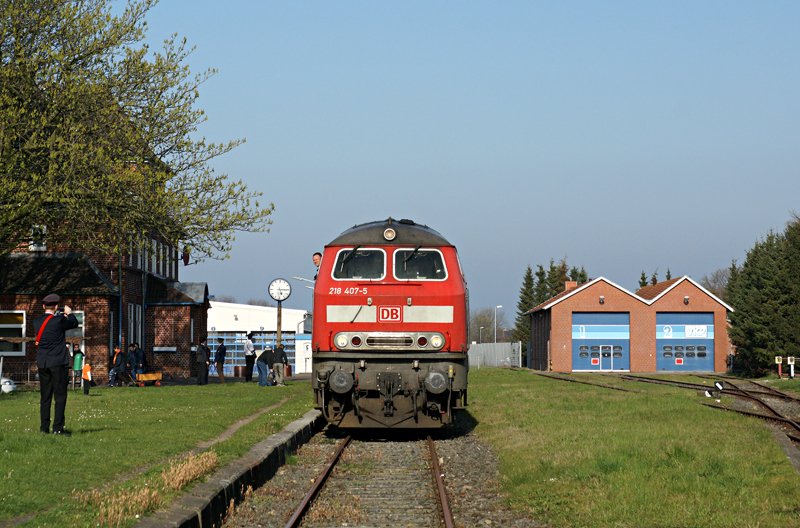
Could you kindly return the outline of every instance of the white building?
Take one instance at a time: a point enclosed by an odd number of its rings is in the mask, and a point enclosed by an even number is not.
[[[225,375],[234,375],[234,367],[244,366],[243,344],[248,333],[254,333],[253,341],[257,349],[263,349],[266,345],[274,348],[277,344],[277,307],[220,302],[211,300],[208,312],[208,321],[207,326],[209,347],[214,351],[217,345],[217,338],[223,338],[227,349],[225,368]],[[300,338],[301,344],[300,349],[296,350],[296,337],[303,334],[307,324],[310,331],[311,315],[305,310],[290,309],[282,307],[281,339],[294,373],[305,372],[310,363],[305,357],[306,352],[310,356],[310,347],[304,345],[304,339]]]

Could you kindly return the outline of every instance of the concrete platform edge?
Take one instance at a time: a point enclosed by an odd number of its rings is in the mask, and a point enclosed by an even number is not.
[[[319,410],[310,410],[301,418],[290,423],[281,431],[254,445],[248,453],[241,458],[218,470],[204,482],[197,485],[174,501],[167,509],[158,511],[140,520],[135,526],[142,528],[158,527],[197,528],[208,528],[221,525],[231,504],[239,504],[250,489],[257,489],[269,480],[285,462],[287,457],[324,427],[325,422]]]

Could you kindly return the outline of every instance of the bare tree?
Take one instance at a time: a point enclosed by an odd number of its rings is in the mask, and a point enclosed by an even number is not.
[[[700,282],[702,286],[721,299],[725,300],[727,287],[730,276],[730,268],[721,268],[714,271],[709,275],[703,276]]]

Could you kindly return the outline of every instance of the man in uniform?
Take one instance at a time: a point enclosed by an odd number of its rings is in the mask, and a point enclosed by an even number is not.
[[[55,397],[55,413],[52,434],[69,435],[64,429],[68,382],[69,357],[65,337],[65,331],[78,327],[79,323],[69,306],[64,306],[63,315],[57,309],[61,298],[56,294],[49,294],[43,300],[44,315],[34,318],[34,330],[36,334],[37,362],[40,385],[40,432],[50,433],[50,422],[51,402]]]
[[[226,347],[224,344],[224,339],[221,337],[217,338],[218,344],[215,355],[214,360],[220,381],[220,383],[225,383],[224,372],[224,366],[226,355]]]
[[[210,364],[210,350],[207,345],[207,338],[202,338],[196,349],[196,362],[198,371],[197,380],[197,385],[204,385],[208,384],[208,372]]]

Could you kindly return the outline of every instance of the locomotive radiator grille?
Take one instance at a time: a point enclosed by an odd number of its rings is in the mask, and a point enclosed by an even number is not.
[[[371,347],[409,347],[413,346],[414,342],[411,336],[368,336],[366,340],[366,344]]]

